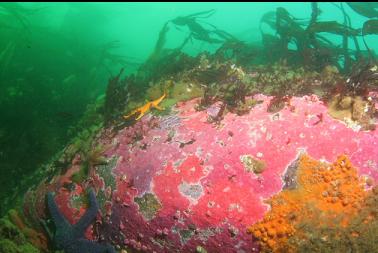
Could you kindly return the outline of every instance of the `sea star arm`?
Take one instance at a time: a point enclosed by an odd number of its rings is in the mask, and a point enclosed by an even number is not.
[[[152,106],[156,109],[161,111],[165,109],[157,105]]]
[[[70,225],[69,223],[63,215],[59,210],[58,206],[57,206],[52,193],[50,191],[47,195],[47,203],[49,211],[54,223],[57,227],[69,227]]]
[[[77,252],[84,253],[88,252],[89,253],[116,253],[115,249],[110,245],[108,244],[101,244],[87,240],[83,239],[78,241],[79,249],[78,247]]]
[[[92,187],[89,191],[89,207],[86,211],[85,213],[80,219],[74,226],[75,231],[79,233],[84,234],[86,230],[94,220],[96,217],[99,207],[97,202],[95,193]]]
[[[124,115],[123,118],[126,119],[127,119],[134,115],[139,111],[137,110],[135,110],[133,111],[127,115]]]
[[[144,113],[140,113],[139,116],[134,120],[138,120],[144,116]]]

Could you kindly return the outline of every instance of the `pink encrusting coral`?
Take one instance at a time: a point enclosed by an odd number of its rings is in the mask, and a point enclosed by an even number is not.
[[[210,252],[215,251],[218,246],[223,244],[223,251],[249,250],[253,247],[245,235],[245,227],[263,217],[266,207],[261,200],[270,197],[282,189],[282,175],[287,167],[297,156],[299,152],[303,150],[316,159],[334,160],[340,154],[344,153],[350,156],[355,165],[359,165],[361,173],[368,174],[374,178],[378,177],[375,159],[378,152],[377,144],[378,138],[376,132],[356,132],[328,116],[326,107],[314,96],[291,99],[291,106],[275,114],[271,114],[265,111],[270,98],[263,96],[257,96],[265,102],[255,106],[248,115],[240,116],[228,113],[219,126],[207,123],[207,111],[195,111],[196,99],[176,106],[177,114],[181,120],[180,125],[170,130],[176,132],[169,141],[169,131],[157,128],[151,129],[142,141],[133,145],[122,142],[122,138],[131,129],[126,129],[116,137],[119,141],[119,148],[107,154],[121,157],[113,172],[117,175],[125,175],[133,180],[134,194],[140,197],[147,193],[152,193],[159,205],[151,220],[132,218],[129,213],[124,217],[133,223],[138,220],[141,224],[135,226],[139,233],[148,235],[139,240],[142,245],[147,245],[157,251],[171,249],[183,250],[188,249],[186,245],[202,245]],[[266,167],[262,173],[258,175],[252,173],[245,168],[241,160],[243,155],[249,155],[257,159],[265,161]],[[158,244],[154,238],[167,227],[169,233]],[[137,236],[132,229],[128,234],[138,242]],[[200,236],[203,231],[211,231],[207,237]],[[124,230],[131,230],[126,224]],[[155,235],[150,231],[158,231]],[[134,216],[142,215],[137,212]],[[182,237],[185,232],[187,238]]]
[[[210,252],[249,252],[258,250],[245,229],[263,217],[269,207],[262,200],[267,199],[281,191],[284,184],[282,179],[287,167],[297,158],[299,153],[304,152],[315,159],[333,161],[341,154],[347,154],[360,173],[378,181],[378,131],[356,131],[327,115],[327,107],[315,96],[293,97],[288,105],[278,113],[268,113],[267,108],[271,97],[257,95],[253,98],[263,102],[253,107],[249,113],[239,116],[228,112],[218,124],[208,123],[209,111],[196,111],[197,99],[178,103],[169,116],[145,116],[133,126],[122,129],[111,141],[112,145],[104,154],[114,161],[113,166],[107,165],[107,176],[96,167],[94,182],[101,182],[106,184],[94,183],[99,191],[109,192],[102,197],[107,205],[108,220],[97,230],[102,237],[121,247],[128,247],[147,252],[192,252],[199,246]],[[58,196],[55,201],[67,203],[68,198]]]

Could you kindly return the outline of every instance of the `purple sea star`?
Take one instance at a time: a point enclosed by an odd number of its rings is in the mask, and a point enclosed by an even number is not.
[[[85,238],[84,234],[88,226],[93,222],[96,217],[99,208],[94,190],[91,188],[89,191],[89,200],[90,206],[85,213],[76,224],[70,224],[60,211],[54,199],[53,193],[49,192],[47,195],[47,204],[49,212],[55,225],[55,233],[53,237],[53,242],[57,250],[62,250],[66,253],[115,253],[114,249],[111,245],[107,244],[102,244],[92,241]]]

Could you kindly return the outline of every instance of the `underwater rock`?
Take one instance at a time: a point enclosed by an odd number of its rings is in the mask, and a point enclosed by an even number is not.
[[[72,182],[73,171],[78,171],[78,165],[70,165],[65,174],[55,176],[51,181],[42,183],[38,188],[30,190],[25,200],[25,210],[38,210],[24,214],[31,222],[48,217],[45,212],[44,195],[50,191],[56,192],[55,202],[70,223],[75,223],[86,210],[82,205],[83,191],[89,185],[96,189],[100,212],[95,225],[86,232],[86,239],[101,239],[111,244],[117,249],[151,252],[233,252],[258,252],[258,241],[253,241],[246,228],[262,219],[269,210],[264,201],[281,192],[285,185],[285,173],[303,151],[316,160],[335,161],[340,154],[347,154],[359,175],[368,175],[374,184],[378,179],[378,131],[355,131],[328,115],[326,105],[316,96],[291,97],[290,105],[285,104],[282,110],[273,114],[266,111],[272,97],[257,94],[252,98],[260,102],[242,116],[227,111],[217,125],[208,122],[209,111],[195,109],[200,99],[178,102],[168,115],[158,116],[147,114],[133,125],[121,129],[110,138],[105,128],[98,136],[97,142],[107,148],[102,154],[111,160],[107,165],[96,165],[87,179],[82,182]],[[257,167],[251,159],[241,159],[246,154],[258,162]],[[252,171],[245,168],[252,164]]]
[[[27,240],[29,242],[35,247],[42,251],[47,251],[48,247],[48,238],[42,233],[38,232],[35,230],[29,227],[24,223],[23,219],[17,211],[13,209],[10,209],[8,213],[9,218],[12,223],[16,226],[18,230],[20,230]]]
[[[25,233],[25,228],[19,228],[14,222],[9,219],[11,218],[6,216],[0,219],[0,252],[9,253],[16,253],[25,252],[36,253],[45,252],[46,248],[42,249],[42,248],[38,249],[36,246],[32,244],[36,241],[31,241],[28,233]],[[24,226],[24,224],[21,225]],[[12,215],[7,215],[10,216]],[[37,245],[40,246],[42,245]]]
[[[262,173],[265,168],[265,162],[262,161],[254,158],[250,155],[242,155],[240,158],[247,172],[253,172],[254,174],[258,174]]]
[[[314,160],[306,155],[300,155],[296,180],[299,187],[286,189],[266,201],[271,206],[271,210],[265,215],[264,219],[256,223],[248,229],[260,243],[262,252],[316,252],[331,251],[338,252],[342,249],[346,251],[352,247],[357,251],[370,252],[376,249],[376,242],[363,242],[369,236],[374,236],[378,230],[378,225],[376,221],[377,215],[378,201],[374,200],[378,196],[375,191],[363,177],[359,177],[356,170],[351,163],[348,157],[344,155],[339,156],[335,162],[330,164]],[[375,220],[370,225],[366,220]]]
[[[356,97],[349,96],[345,96],[337,95],[330,101],[328,113],[336,119],[343,120],[346,124],[355,129],[364,131],[371,130],[375,130],[375,115],[376,109],[374,103],[360,96],[354,96]]]

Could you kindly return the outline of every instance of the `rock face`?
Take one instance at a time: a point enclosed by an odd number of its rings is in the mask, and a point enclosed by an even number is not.
[[[372,188],[370,183],[357,175],[357,172],[346,155],[341,155],[331,164],[314,160],[306,155],[301,155],[296,163],[296,188],[287,188],[266,201],[271,207],[262,220],[252,226],[248,229],[253,235],[255,240],[258,240],[264,252],[317,252],[338,251],[350,249],[351,245],[358,250],[369,252],[376,250],[376,242],[370,242],[369,236],[375,236],[378,229],[376,221],[376,211],[378,207],[378,186]],[[347,236],[354,233],[353,239]]]
[[[133,125],[111,134],[109,129],[104,129],[97,141],[107,147],[104,154],[108,159],[108,164],[96,166],[90,173],[89,179],[79,184],[72,182],[71,176],[81,165],[76,159],[64,175],[55,176],[50,182],[41,184],[37,189],[30,190],[25,199],[25,215],[32,222],[40,218],[46,218],[44,196],[47,191],[56,191],[55,200],[61,211],[71,223],[76,222],[85,211],[84,200],[85,190],[89,185],[95,187],[101,212],[95,224],[86,233],[88,238],[112,243],[115,247],[139,250],[146,252],[195,252],[199,249],[203,252],[258,252],[257,244],[247,232],[247,227],[262,219],[269,208],[263,201],[280,192],[296,173],[287,173],[302,152],[315,159],[333,161],[342,153],[348,156],[360,175],[378,180],[378,131],[354,131],[343,123],[328,116],[326,107],[316,96],[294,97],[284,109],[276,113],[267,113],[267,107],[271,98],[257,94],[254,99],[262,100],[250,112],[241,116],[228,112],[220,123],[208,123],[209,111],[196,111],[197,99],[177,104],[168,115],[162,116],[147,115]]]

